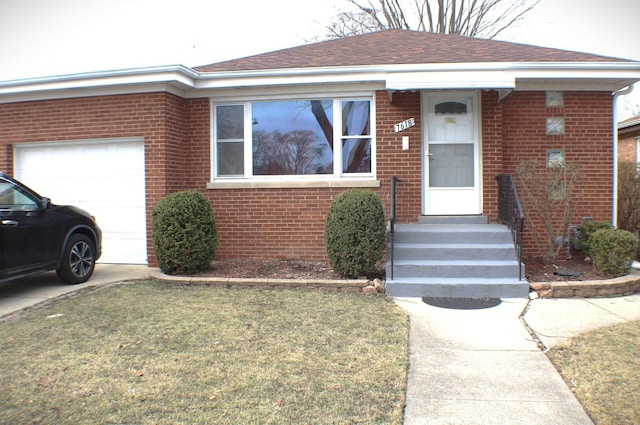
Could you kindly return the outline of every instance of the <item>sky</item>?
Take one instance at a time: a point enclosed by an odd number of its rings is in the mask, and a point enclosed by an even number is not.
[[[346,4],[345,0],[47,0],[0,0],[0,81],[66,74],[179,64],[191,67],[292,47],[325,38],[325,28]],[[640,61],[640,45],[637,34],[640,0],[542,0],[525,19],[495,38],[501,40],[592,53]],[[622,100],[621,109],[640,113],[640,84],[633,93]]]

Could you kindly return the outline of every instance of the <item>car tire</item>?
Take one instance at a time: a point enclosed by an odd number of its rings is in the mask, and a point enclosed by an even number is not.
[[[64,282],[70,284],[77,284],[85,282],[92,276],[95,266],[96,252],[95,245],[91,239],[82,234],[73,234],[69,239],[64,249],[61,267],[56,272],[59,278]]]

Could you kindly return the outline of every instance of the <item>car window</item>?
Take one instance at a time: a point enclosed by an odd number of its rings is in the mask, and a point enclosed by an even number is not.
[[[9,211],[28,211],[37,209],[38,205],[36,201],[30,197],[18,190],[18,188],[9,182],[0,180],[0,210]]]

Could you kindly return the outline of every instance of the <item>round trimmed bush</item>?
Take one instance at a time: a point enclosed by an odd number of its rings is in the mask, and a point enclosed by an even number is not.
[[[382,256],[385,244],[385,238],[386,232],[383,207],[380,199],[373,191],[357,189],[350,189],[336,196],[332,202],[326,221],[325,232],[325,241],[328,257],[334,270],[348,277],[357,277],[374,270],[376,263]]]
[[[616,277],[622,276],[627,274],[636,254],[638,241],[634,235],[628,231],[616,229],[602,229],[595,232],[591,237],[591,246],[592,260],[595,268],[599,271],[609,276]]]
[[[217,244],[217,232],[215,220],[210,204],[200,192],[194,191],[183,191],[168,195],[159,202],[152,212],[152,223],[153,245],[160,269],[165,273],[186,275],[208,270],[215,255]]]
[[[605,221],[585,221],[584,223],[578,226],[577,248],[583,251],[585,255],[590,257],[593,255],[591,251],[591,244],[592,238],[595,233],[600,230],[607,229],[613,229],[611,222]]]

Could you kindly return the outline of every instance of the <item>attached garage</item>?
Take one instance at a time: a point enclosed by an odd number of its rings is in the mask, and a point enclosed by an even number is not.
[[[147,264],[145,197],[145,163],[144,140],[140,138],[110,139],[20,144],[14,145],[14,176],[43,196],[51,197],[53,203],[73,205],[84,209],[95,216],[103,232],[103,252],[100,263]]]

